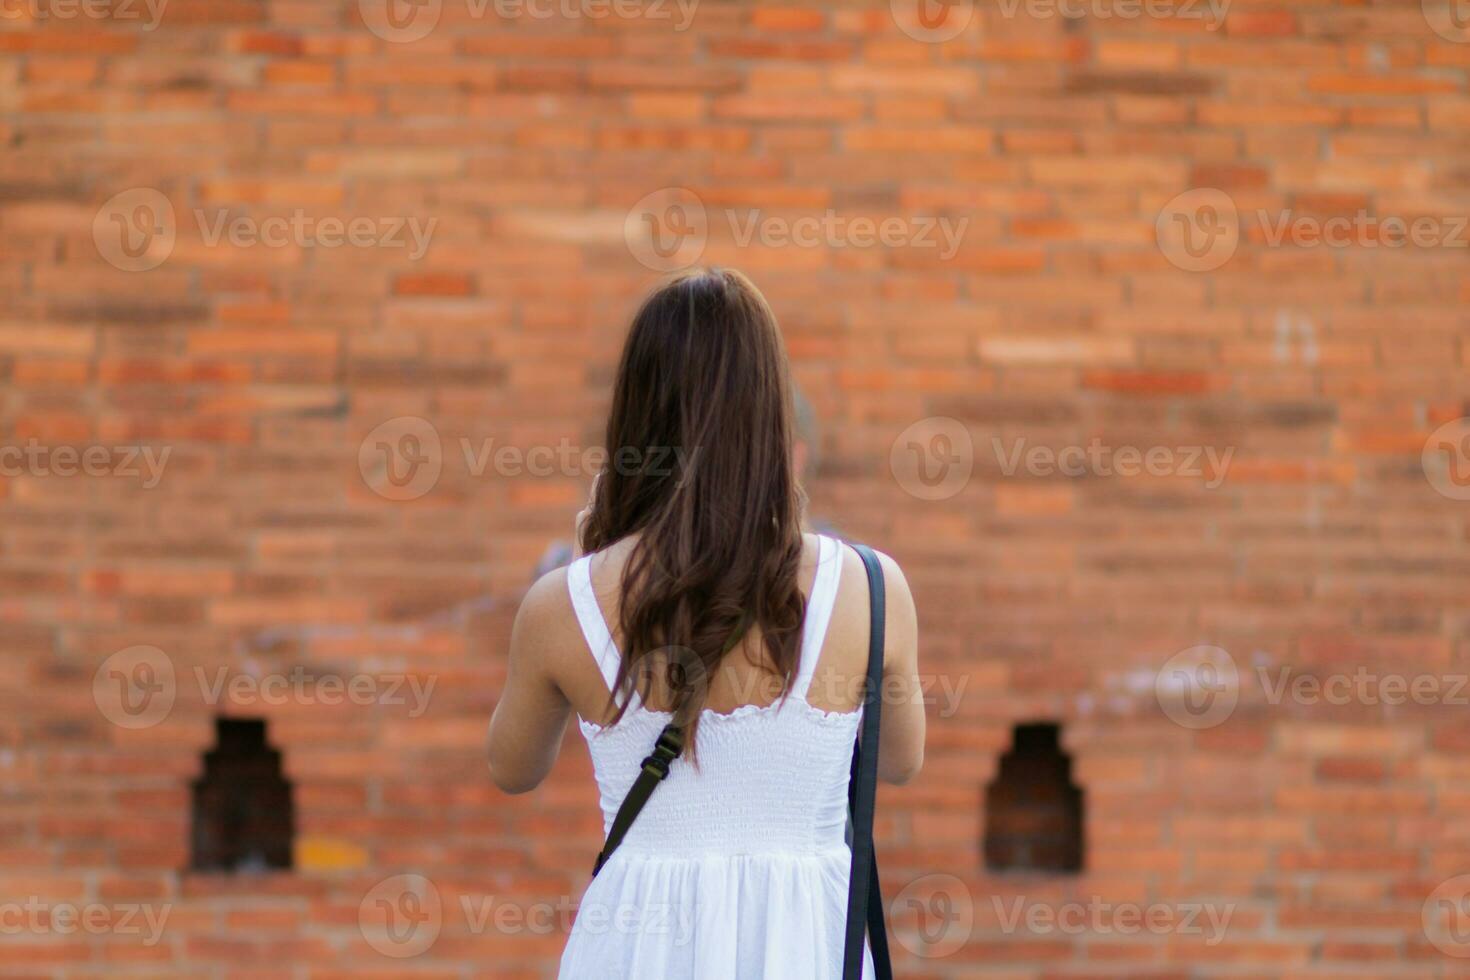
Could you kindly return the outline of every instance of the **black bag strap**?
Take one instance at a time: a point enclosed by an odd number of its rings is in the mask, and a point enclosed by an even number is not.
[[[870,639],[860,737],[854,748],[849,787],[849,799],[852,827],[850,883],[842,980],[862,980],[864,937],[866,931],[877,980],[892,980],[893,975],[886,933],[883,904],[873,838],[879,744],[884,643],[886,632],[886,594],[882,567],[875,553],[865,545],[853,544],[866,569],[870,600]]]
[[[594,878],[623,839],[659,784],[668,776],[670,764],[683,752],[683,732],[671,723],[665,727],[656,741],[653,752],[643,760],[641,771],[616,814],[603,848],[597,857],[593,871]]]

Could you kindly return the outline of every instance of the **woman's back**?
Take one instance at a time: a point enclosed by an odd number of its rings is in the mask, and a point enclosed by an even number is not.
[[[741,703],[724,712],[708,707],[701,717],[698,766],[679,758],[586,893],[562,965],[562,977],[814,978],[830,975],[842,952],[850,855],[845,839],[849,766],[861,711],[827,711],[808,702],[844,572],[845,549],[830,538],[810,538],[815,573],[808,594],[797,677],[785,699]],[[636,703],[610,728],[582,719],[595,768],[606,830],[639,772],[640,765],[671,716]],[[621,659],[602,610],[617,606],[599,598],[592,566],[601,555],[574,562],[567,574],[569,597],[600,678],[611,687]],[[726,689],[764,687],[756,674],[732,668]]]

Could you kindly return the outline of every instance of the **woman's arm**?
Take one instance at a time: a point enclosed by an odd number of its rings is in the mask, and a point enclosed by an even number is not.
[[[568,604],[565,567],[549,573],[534,583],[522,603],[513,625],[506,685],[490,722],[487,747],[491,778],[506,793],[518,794],[533,790],[543,781],[555,762],[572,710],[570,704],[552,678],[551,667],[568,640],[568,630],[558,604]],[[580,643],[580,634],[571,633]]]
[[[906,783],[918,774],[923,765],[926,728],[925,706],[918,672],[917,616],[911,592],[900,567],[888,555],[879,553],[879,559],[884,572],[886,599],[886,616],[883,693],[878,774],[880,780],[894,784]]]

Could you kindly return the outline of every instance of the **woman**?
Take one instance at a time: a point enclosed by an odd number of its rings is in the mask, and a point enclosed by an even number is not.
[[[803,495],[793,469],[792,382],[776,320],[759,291],[739,272],[714,270],[688,273],[651,294],[635,317],[622,356],[606,433],[609,462],[577,524],[580,559],[541,578],[526,596],[513,628],[507,685],[491,722],[488,750],[492,778],[507,793],[529,792],[548,775],[574,710],[591,749],[606,830],[661,732],[672,721],[685,733],[684,748],[616,851],[587,888],[562,960],[560,977],[635,980],[836,980],[841,974],[850,854],[844,839],[850,757],[860,718],[869,633],[868,587],[861,560],[851,548],[802,530]],[[911,594],[898,567],[885,555],[886,639],[879,777],[894,784],[908,781],[922,765],[925,722],[917,674],[917,628]]]

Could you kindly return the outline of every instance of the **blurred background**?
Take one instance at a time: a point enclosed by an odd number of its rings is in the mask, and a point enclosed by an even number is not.
[[[551,977],[602,831],[585,747],[574,731],[545,787],[511,799],[489,785],[482,749],[518,598],[564,544],[596,468],[614,361],[636,300],[666,274],[701,263],[747,271],[775,306],[810,410],[806,441],[813,517],[900,560],[917,596],[930,723],[929,763],[916,783],[880,794],[879,848],[900,976],[916,978],[1441,978],[1470,976],[1470,278],[1470,6],[1456,0],[851,0],[830,4],[683,0],[2,0],[0,26],[0,976],[79,978]]]

